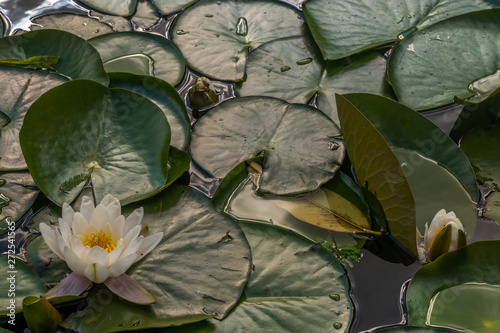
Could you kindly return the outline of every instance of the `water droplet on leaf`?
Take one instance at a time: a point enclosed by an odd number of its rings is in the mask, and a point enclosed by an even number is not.
[[[285,72],[291,69],[289,66],[284,66],[280,68],[281,73],[282,72]]]
[[[239,17],[236,26],[236,34],[240,35],[241,36],[246,36],[248,32],[248,25],[247,20],[243,17]]]
[[[305,65],[312,62],[313,59],[309,57],[307,58],[305,58],[297,61],[296,64],[299,65]]]

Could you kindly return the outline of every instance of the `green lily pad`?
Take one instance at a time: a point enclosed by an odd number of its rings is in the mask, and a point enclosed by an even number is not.
[[[474,170],[479,181],[496,190],[500,190],[500,153],[498,147],[498,142],[500,142],[500,125],[493,125],[475,129],[466,134],[460,141],[460,146],[471,162],[474,168]]]
[[[28,172],[21,172],[19,173],[0,173],[0,220],[9,217],[14,221],[18,221],[30,208],[38,195],[39,191],[31,176]]]
[[[185,63],[181,53],[177,47],[173,43],[162,36],[150,33],[132,32],[117,32],[96,37],[89,40],[92,45],[99,52],[107,72],[127,72],[139,75],[154,76],[167,82],[174,86],[182,80],[185,70]]]
[[[267,0],[246,1],[228,0],[209,0],[196,3],[185,10],[177,17],[171,30],[174,32],[171,37],[181,50],[189,66],[207,76],[221,80],[238,81],[243,80],[249,50],[254,49],[266,42],[283,37],[302,35],[303,25],[303,19],[298,11],[287,5],[279,2]]]
[[[36,232],[40,232],[39,225],[41,221],[49,225],[54,226],[62,215],[61,208],[55,204],[50,202],[48,205],[41,209],[32,217],[28,223],[28,228],[32,231]]]
[[[470,13],[442,21],[415,33],[396,45],[392,51],[388,63],[388,78],[394,89],[399,101],[416,110],[433,108],[454,102],[455,96],[464,99],[474,95],[474,89],[479,94],[487,94],[492,92],[500,86],[500,40],[499,36],[500,32],[500,8]]]
[[[199,0],[153,0],[154,4],[162,14],[163,15],[168,15],[177,12],[190,5],[193,4]]]
[[[416,30],[450,17],[484,9],[500,7],[500,3],[496,0],[455,1],[451,0],[424,0],[416,2],[411,0],[390,0],[386,1],[368,0],[356,0],[347,2],[340,0],[308,0],[303,5],[303,11],[312,33],[322,52],[325,59],[339,59],[377,46],[384,45],[405,37]]]
[[[37,296],[43,294],[47,291],[43,283],[37,275],[26,266],[26,264],[10,255],[2,255],[0,258],[0,268],[3,273],[3,277],[0,281],[0,286],[6,295],[0,298],[0,316],[5,318],[8,314],[20,312],[22,309],[22,302],[25,296],[35,295]]]
[[[193,322],[212,317],[222,319],[237,302],[242,293],[250,271],[250,249],[243,232],[237,224],[225,215],[215,210],[207,197],[195,190],[181,186],[173,186],[159,195],[124,209],[124,214],[142,205],[145,211],[143,223],[147,224],[151,233],[164,231],[163,241],[144,259],[135,264],[127,273],[138,282],[156,298],[157,303],[146,306],[140,306],[121,300],[104,287],[94,289],[87,298],[88,306],[80,311],[72,314],[61,326],[83,332],[110,332],[170,326]]]
[[[155,103],[164,113],[168,121],[172,131],[171,140],[171,145],[181,149],[186,149],[189,140],[190,128],[190,120],[184,102],[175,89],[171,85],[164,81],[155,77],[136,75],[128,73],[110,73],[110,88],[122,88],[130,90],[140,94],[146,97]]]
[[[40,278],[45,284],[53,286],[64,278],[69,271],[69,269],[65,261],[61,259],[49,249],[43,238],[39,236],[29,241],[29,242],[26,248],[25,257],[28,265]],[[43,220],[44,223],[50,224],[49,220]]]
[[[147,0],[140,0],[137,4],[136,10],[131,20],[135,30],[144,31],[149,31],[158,25],[161,21],[161,14],[152,2]]]
[[[109,14],[120,16],[131,16],[134,12],[137,4],[137,0],[110,0],[105,2],[97,0],[79,0],[84,4],[90,7]]]
[[[141,95],[125,89],[110,89],[90,80],[72,80],[51,90],[33,103],[26,116],[20,135],[21,147],[33,178],[38,186],[48,198],[59,205],[72,202],[80,192],[87,180],[91,178],[96,201],[100,201],[106,194],[111,193],[124,204],[150,196],[160,190],[166,183],[168,171],[167,162],[170,139],[170,128],[163,112],[152,102]]]
[[[489,220],[494,220],[492,221],[500,222],[500,192],[491,192],[486,198],[485,211],[484,209],[483,217]]]
[[[52,88],[65,82],[67,79],[59,75],[42,71],[34,71],[27,69],[14,67],[0,66],[0,82],[9,82],[9,84],[4,86],[4,89],[0,89],[0,99],[2,102],[0,105],[0,110],[4,116],[8,118],[0,130],[0,170],[21,170],[28,169],[22,153],[19,141],[19,131],[23,123],[24,117],[31,104],[44,93]]]
[[[85,79],[94,80],[107,86],[109,79],[103,67],[99,54],[91,45],[81,38],[70,33],[58,30],[47,29],[28,32],[19,35],[0,38],[0,59],[13,59],[24,60],[34,56],[59,56],[60,60],[52,66],[55,71],[63,75],[72,79]]]
[[[58,328],[58,324],[62,322],[63,316],[45,297],[28,296],[23,299],[23,314],[31,333],[37,333],[56,332]]]
[[[335,62],[324,61],[319,50],[312,40],[304,36],[275,40],[260,46],[249,54],[246,70],[247,74],[246,80],[237,86],[237,93],[241,96],[269,96],[283,99],[291,103],[307,103],[317,93],[317,107],[330,117],[338,125],[338,118],[335,101],[335,93],[368,92],[379,94],[387,94],[391,89],[385,81],[386,61],[384,57],[374,51]]]
[[[44,29],[54,29],[66,31],[78,36],[86,40],[99,35],[110,33],[114,31],[110,25],[100,22],[94,18],[82,15],[66,13],[60,13],[56,14],[50,14],[36,17],[32,20],[33,24],[29,27],[32,31]]]
[[[353,312],[353,307],[348,293],[349,283],[341,265],[321,248],[285,231],[249,223],[240,223],[251,246],[254,268],[245,289],[244,295],[235,309],[222,321],[210,320],[173,329],[172,332],[258,332],[264,330],[268,332],[301,332],[344,331],[349,328]]]
[[[410,186],[399,161],[382,135],[362,112],[355,107],[347,98],[340,95],[336,95],[339,117],[346,144],[348,155],[355,171],[358,182],[376,197],[383,209],[391,234],[407,249],[417,256],[416,239],[416,216],[415,203]]]
[[[466,329],[471,332],[495,332],[499,330],[498,312],[500,308],[499,298],[500,288],[500,264],[498,256],[494,255],[500,248],[500,241],[482,241],[476,242],[440,257],[435,261],[421,268],[414,276],[410,283],[407,293],[407,303],[409,315],[409,323],[418,326],[424,326],[428,323],[437,326],[444,326],[462,329]]]
[[[363,113],[383,136],[390,146],[394,148],[401,148],[414,151],[423,156],[435,161],[457,177],[470,194],[471,198],[475,201],[479,201],[479,193],[474,173],[469,161],[463,152],[440,128],[420,114],[401,104],[385,97],[367,94],[348,94],[344,95],[359,111]]]
[[[447,333],[456,332],[455,330],[451,330],[443,328],[418,327],[408,326],[393,326],[395,327],[390,327],[379,329],[372,331],[374,333]]]
[[[299,104],[289,104],[282,100],[269,97],[245,97],[225,101],[198,120],[193,129],[190,151],[196,163],[214,177],[222,178],[238,164],[243,161],[263,153],[265,157],[262,176],[260,180],[260,189],[263,193],[282,194],[296,194],[315,190],[332,178],[342,162],[345,152],[339,129],[328,117],[311,106]],[[309,126],[303,126],[306,121]]]

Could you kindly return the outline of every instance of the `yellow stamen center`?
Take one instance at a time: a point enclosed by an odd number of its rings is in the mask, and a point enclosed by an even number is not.
[[[85,238],[82,245],[92,247],[97,246],[101,247],[109,253],[114,250],[117,246],[117,244],[113,241],[111,232],[109,235],[104,232],[102,228],[101,228],[99,232],[97,234],[93,233],[89,234],[85,232]]]

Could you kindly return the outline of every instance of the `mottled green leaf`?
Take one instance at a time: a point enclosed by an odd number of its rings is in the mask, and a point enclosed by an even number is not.
[[[61,323],[63,319],[62,315],[45,297],[32,296],[28,296],[23,299],[23,314],[31,333],[53,333],[57,331],[59,323]]]
[[[93,37],[103,34],[110,33],[114,31],[110,25],[100,22],[96,19],[91,17],[76,14],[64,13],[59,13],[57,14],[51,14],[35,17],[37,18],[32,19],[33,24],[30,26],[30,30],[50,29],[54,29],[66,31],[78,36],[86,40]]]
[[[114,15],[121,16],[131,16],[134,12],[137,4],[137,0],[109,0],[104,2],[99,0],[81,0],[82,3],[100,11]]]
[[[9,217],[14,221],[18,221],[30,208],[38,195],[39,191],[31,176],[28,172],[18,172],[12,173],[0,173],[0,220]]]

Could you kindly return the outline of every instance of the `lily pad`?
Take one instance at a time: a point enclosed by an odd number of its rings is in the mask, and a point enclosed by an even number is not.
[[[391,234],[407,249],[417,256],[416,239],[416,216],[415,203],[410,186],[402,169],[399,161],[382,135],[366,117],[346,98],[340,95],[336,95],[339,117],[349,157],[355,171],[358,182],[376,197],[383,209]]]
[[[8,118],[0,130],[0,170],[21,170],[28,169],[22,153],[19,141],[19,132],[23,123],[24,117],[31,104],[44,93],[54,87],[64,83],[67,79],[57,74],[44,71],[34,71],[27,69],[14,67],[0,66],[0,82],[10,82],[0,90],[0,99],[2,102],[0,105],[0,110],[4,116]]]
[[[470,13],[442,21],[415,33],[396,45],[392,51],[388,63],[388,78],[394,89],[399,101],[416,110],[428,109],[452,103],[456,97],[463,99],[474,95],[474,89],[481,94],[490,93],[500,86],[500,40],[499,36],[500,32],[500,8]],[[483,88],[488,84],[490,88]]]
[[[481,0],[469,1],[465,2],[450,0],[424,0],[416,2],[411,0],[390,0],[386,1],[368,0],[356,0],[347,2],[340,0],[309,0],[304,3],[303,8],[304,15],[313,35],[321,50],[325,59],[339,59],[362,51],[393,42],[423,27],[454,16],[484,9],[500,7],[499,1]]]
[[[193,4],[199,0],[153,0],[154,4],[162,14],[163,15],[168,15],[177,12],[190,5]]]
[[[25,257],[28,265],[40,278],[45,284],[53,286],[64,278],[69,271],[69,269],[65,261],[61,259],[49,249],[43,238],[39,236],[29,241],[28,245],[26,248]],[[40,222],[49,223],[49,221],[45,220]]]
[[[190,128],[190,120],[184,102],[175,89],[171,85],[164,81],[155,77],[138,75],[127,73],[110,73],[110,88],[122,88],[130,90],[140,94],[146,97],[155,103],[164,113],[169,123],[172,132],[171,141],[171,145],[181,149],[186,149],[189,140]]]
[[[335,62],[324,61],[319,50],[312,40],[304,36],[298,36],[272,41],[260,46],[249,54],[246,70],[247,76],[245,81],[237,85],[237,93],[241,96],[269,96],[283,99],[291,103],[307,103],[317,94],[317,107],[330,117],[338,125],[338,118],[335,101],[335,93],[368,92],[379,94],[390,94],[391,89],[385,81],[386,61],[384,57],[374,51]]]
[[[232,0],[209,0],[196,3],[185,10],[177,17],[171,30],[174,32],[171,37],[181,50],[189,66],[207,76],[221,80],[238,81],[243,80],[249,50],[254,49],[266,42],[283,37],[302,35],[303,27],[303,19],[299,12],[286,4],[269,0],[244,1]]]
[[[500,323],[498,320],[500,284],[500,263],[498,257],[492,254],[500,250],[500,241],[483,241],[476,242],[440,257],[435,261],[421,268],[414,276],[410,283],[407,293],[407,303],[409,315],[409,323],[418,326],[430,325],[451,327],[459,329],[466,329],[472,332],[493,332],[498,331]]]
[[[500,141],[500,125],[493,125],[475,129],[466,134],[460,141],[460,147],[468,157],[472,164],[478,180],[490,187],[496,190],[500,190],[500,152],[498,148],[498,144]]]
[[[21,147],[34,180],[48,198],[59,205],[72,202],[80,192],[88,179],[92,178],[93,190],[96,201],[100,201],[106,194],[111,193],[124,204],[142,199],[151,195],[163,188],[167,179],[167,162],[170,139],[170,128],[163,112],[152,102],[141,95],[125,89],[110,89],[90,80],[74,80],[54,88],[33,103],[25,118],[20,134]]]
[[[388,327],[374,330],[373,333],[449,333],[456,332],[455,330],[451,330],[443,328],[418,327],[410,326],[395,326],[393,327]]]
[[[84,4],[90,7],[109,14],[120,16],[131,16],[134,12],[137,4],[137,0],[111,0],[104,2],[97,0],[79,0]]]
[[[81,38],[68,32],[58,30],[46,29],[28,32],[19,35],[0,38],[0,59],[15,59],[24,60],[34,56],[59,56],[60,60],[52,66],[55,71],[63,75],[72,79],[85,79],[94,80],[107,86],[109,79],[103,67],[99,54],[91,45]]]
[[[137,4],[136,10],[133,17],[131,19],[135,30],[144,31],[150,31],[160,23],[162,18],[160,13],[151,1],[145,0],[140,0]]]
[[[44,29],[54,29],[66,31],[78,36],[86,40],[99,35],[110,33],[114,31],[110,25],[100,22],[94,18],[82,15],[66,13],[60,13],[56,14],[52,14],[35,17],[32,21],[34,23],[30,26],[30,30],[32,31]]]
[[[152,33],[130,32],[117,32],[96,37],[89,40],[92,45],[99,52],[107,72],[127,72],[139,75],[154,76],[167,82],[174,86],[180,82],[184,76],[185,68],[184,60],[180,51],[173,43],[162,36]]]
[[[58,324],[63,321],[63,315],[44,297],[28,296],[23,299],[23,314],[28,326],[30,332],[35,333],[55,332],[58,328]]]
[[[318,246],[313,246],[308,242],[285,231],[251,223],[240,223],[251,246],[254,268],[245,289],[244,295],[235,309],[222,321],[210,320],[177,328],[172,332],[237,332],[241,331],[256,332],[264,330],[270,332],[315,332],[340,330],[345,331],[349,326],[352,319],[353,307],[348,293],[349,283],[342,266],[325,251]]]
[[[19,173],[0,173],[0,220],[9,217],[14,221],[18,221],[30,208],[38,195],[39,191],[31,176],[28,172],[21,172]]]
[[[243,232],[237,224],[225,215],[214,210],[208,198],[196,190],[181,186],[173,186],[159,195],[125,209],[125,214],[140,206],[144,207],[145,213],[143,221],[152,233],[163,231],[165,236],[158,246],[144,259],[132,267],[127,273],[138,282],[156,298],[157,303],[146,306],[138,306],[119,299],[105,288],[95,288],[87,298],[88,306],[80,311],[72,314],[61,326],[83,332],[110,332],[170,326],[193,322],[212,317],[222,319],[237,302],[242,293],[250,271],[250,249]]]
[[[486,207],[482,216],[489,220],[494,220],[492,221],[500,222],[500,192],[491,192],[486,198],[486,203],[485,205]]]
[[[4,272],[3,277],[0,281],[0,287],[5,292],[5,296],[0,298],[0,316],[5,318],[8,314],[20,312],[22,309],[22,302],[24,297],[32,295],[39,295],[43,294],[47,291],[43,283],[35,273],[28,268],[25,263],[13,257],[14,256],[1,255],[0,266],[1,271]],[[8,297],[7,293],[12,293],[12,295]]]
[[[238,164],[243,161],[263,153],[265,157],[259,189],[264,193],[281,194],[296,194],[315,190],[332,178],[342,162],[345,152],[339,129],[328,117],[311,106],[299,104],[289,104],[282,100],[269,97],[244,97],[225,101],[198,120],[193,129],[190,151],[196,163],[214,177],[222,178]]]

